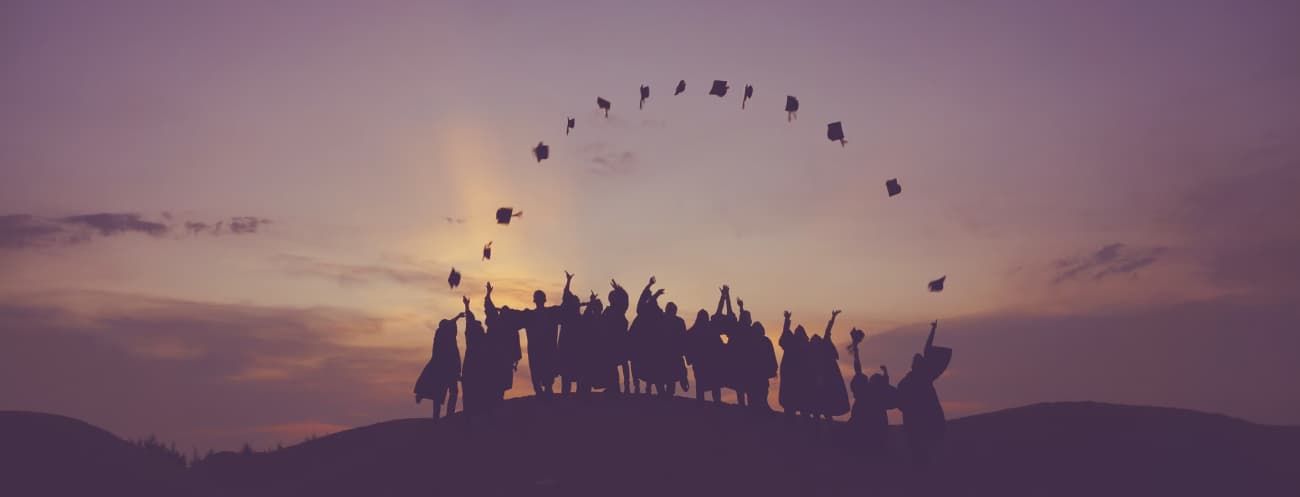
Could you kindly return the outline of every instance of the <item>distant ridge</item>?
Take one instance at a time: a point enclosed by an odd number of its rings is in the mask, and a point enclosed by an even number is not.
[[[532,397],[511,400],[493,418],[472,420],[459,414],[435,424],[426,419],[395,420],[348,430],[269,453],[219,453],[188,470],[161,465],[131,451],[140,450],[102,430],[73,419],[48,414],[0,412],[0,435],[20,443],[0,445],[0,460],[7,471],[13,467],[21,493],[12,493],[8,482],[0,490],[5,495],[236,495],[240,496],[447,495],[943,495],[1036,496],[1049,495],[1300,495],[1300,428],[1258,425],[1230,417],[1180,409],[1074,402],[1035,404],[950,421],[947,448],[942,460],[925,476],[906,466],[899,433],[895,433],[895,454],[879,460],[860,456],[841,433],[842,426],[786,420],[780,413],[759,414],[720,404],[697,405],[691,399],[611,398],[540,400]],[[52,482],[58,493],[43,492],[38,482]]]

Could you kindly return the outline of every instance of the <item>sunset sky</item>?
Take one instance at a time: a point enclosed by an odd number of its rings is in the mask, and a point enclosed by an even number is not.
[[[653,274],[687,316],[716,302],[718,286],[728,283],[775,340],[786,308],[808,329],[821,331],[832,309],[843,308],[836,342],[844,346],[851,326],[867,329],[864,360],[903,373],[932,319],[940,319],[938,342],[956,348],[952,369],[936,384],[951,417],[1044,401],[1087,400],[1184,407],[1276,424],[1300,424],[1300,328],[1300,2],[1291,1],[657,2],[124,1],[5,1],[0,11],[0,407],[71,415],[131,439],[154,434],[184,449],[260,447],[395,418],[428,416],[429,406],[412,402],[411,387],[430,351],[430,323],[456,313],[465,294],[479,312],[485,280],[500,288],[498,303],[524,306],[538,287],[557,301],[565,269],[574,272],[576,290],[606,292],[612,276],[635,293]],[[503,205],[526,213],[509,226],[496,226],[491,215]],[[843,121],[847,146],[826,140],[826,124]],[[731,82],[725,99],[706,95],[713,78]],[[539,165],[530,152],[539,140],[551,145],[551,158]],[[785,95],[801,99],[798,119],[786,122]],[[453,265],[466,276],[461,288],[449,290],[445,278]],[[926,281],[948,275],[945,292],[927,293]],[[883,182],[898,177],[903,195],[887,198]],[[607,120],[595,106],[597,95],[614,102]],[[652,87],[644,111],[636,108],[641,84]],[[739,98],[746,83],[756,89],[745,111]],[[481,247],[490,240],[494,258],[480,262]]]

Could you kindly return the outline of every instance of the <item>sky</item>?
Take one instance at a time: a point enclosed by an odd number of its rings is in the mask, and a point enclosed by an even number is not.
[[[938,388],[950,418],[1042,401],[1087,400],[1192,408],[1272,424],[1300,424],[1297,317],[1300,309],[1300,52],[1300,4],[1291,1],[657,2],[127,1],[116,2],[20,1],[0,5],[0,397],[0,407],[75,416],[131,439],[154,434],[185,449],[264,447],[391,419],[428,415],[409,392],[429,352],[432,323],[458,312],[463,294],[480,310],[484,282],[497,286],[497,303],[524,307],[535,288],[557,299],[568,269],[579,294],[607,291],[611,276],[635,292],[653,274],[686,316],[715,302],[725,283],[776,339],[784,309],[813,331],[840,308],[836,340],[843,345],[852,326],[867,330],[863,361],[903,372],[933,319],[956,358]],[[525,212],[507,227],[492,222],[501,205]],[[827,141],[826,124],[843,121],[847,144]],[[540,140],[551,146],[551,158],[539,164],[530,151]],[[730,81],[726,98],[706,95],[713,79]],[[461,288],[449,289],[445,278],[453,266],[465,275]],[[782,111],[788,94],[802,102],[796,120]],[[888,198],[883,182],[897,177],[904,193]],[[926,292],[926,282],[947,275],[943,293]],[[607,119],[594,105],[598,95],[614,102]],[[652,88],[644,109],[636,108],[640,85]],[[742,111],[740,95],[748,83],[755,94]],[[490,240],[494,258],[479,260]]]

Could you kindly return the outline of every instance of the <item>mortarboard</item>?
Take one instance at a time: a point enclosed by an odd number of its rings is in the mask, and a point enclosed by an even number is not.
[[[549,158],[549,146],[545,145],[543,142],[539,142],[537,146],[533,150],[533,151],[538,163],[545,159]]]
[[[714,80],[712,87],[709,93],[711,95],[715,95],[719,97],[724,97],[729,88],[726,81],[722,80]]]
[[[928,287],[930,292],[942,292],[946,278],[946,275],[936,280],[930,281]]]
[[[608,117],[608,114],[611,107],[611,102],[598,96],[597,101],[598,108],[603,109],[606,117]]]
[[[828,123],[827,136],[830,141],[839,141],[843,147],[846,142],[845,137],[842,127],[842,123],[837,121],[829,124]]]
[[[901,193],[901,187],[896,178],[886,181],[885,185],[889,196],[891,197],[897,195]]]
[[[566,130],[566,136],[568,135],[570,130],[575,128],[575,119],[571,117],[569,117],[568,119],[567,117]]]
[[[482,253],[482,260],[491,260],[491,253],[492,241],[489,241],[484,247]]]
[[[455,288],[460,285],[461,279],[461,274],[453,267],[448,278],[448,282],[451,288]]]
[[[640,99],[639,108],[643,108],[645,100],[649,99],[650,93],[649,86],[643,84],[640,88]]]
[[[680,80],[675,89],[674,95],[682,94],[686,89],[686,83],[684,80]]]
[[[518,212],[514,212],[514,209],[510,207],[502,207],[497,210],[496,217],[498,224],[510,224],[512,218],[522,216],[522,211]]]
[[[786,101],[785,110],[788,114],[788,122],[792,120],[797,117],[796,114],[799,109],[799,102],[797,98],[793,96],[788,95]]]
[[[748,99],[752,98],[753,94],[753,89],[752,85],[746,85],[744,91],[744,95],[742,101],[742,108],[743,110]]]

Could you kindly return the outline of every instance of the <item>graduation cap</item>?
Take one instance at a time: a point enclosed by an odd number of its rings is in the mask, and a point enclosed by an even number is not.
[[[489,241],[484,247],[482,253],[482,260],[491,260],[491,253],[492,241]]]
[[[512,218],[522,216],[522,211],[518,212],[514,212],[514,209],[510,207],[502,207],[497,210],[496,217],[498,224],[510,224]]]
[[[946,275],[936,280],[930,281],[928,287],[930,292],[942,292],[946,278]]]
[[[460,284],[461,280],[461,274],[453,267],[448,278],[448,282],[450,287],[454,289]]]
[[[828,123],[827,136],[830,141],[839,141],[843,147],[846,142],[845,137],[842,127],[842,123],[837,121],[829,124]]]
[[[611,102],[598,96],[597,101],[598,108],[603,109],[606,117],[608,117],[608,114],[611,107]]]
[[[571,117],[569,117],[568,119],[567,117],[566,130],[566,136],[569,134],[570,130],[574,129],[575,127],[575,119]]]
[[[719,97],[724,97],[729,88],[726,81],[722,80],[714,80],[712,87],[709,93],[711,95],[715,95]]]
[[[650,94],[649,86],[643,84],[640,88],[640,101],[639,108],[643,108],[644,102],[646,100],[649,98]]]
[[[686,89],[686,83],[684,80],[680,80],[675,89],[674,95],[682,94]]]
[[[752,85],[746,85],[744,91],[744,95],[742,101],[742,108],[743,110],[748,99],[752,98],[753,94],[753,89]]]
[[[549,158],[549,146],[545,145],[543,142],[539,142],[537,146],[533,150],[534,154],[536,158],[539,163],[543,160]]]
[[[788,114],[788,122],[792,120],[797,117],[796,114],[799,108],[799,102],[797,98],[793,96],[788,95],[786,101],[785,110]]]
[[[901,193],[901,187],[896,178],[886,181],[885,185],[889,196],[891,197],[897,195]]]

